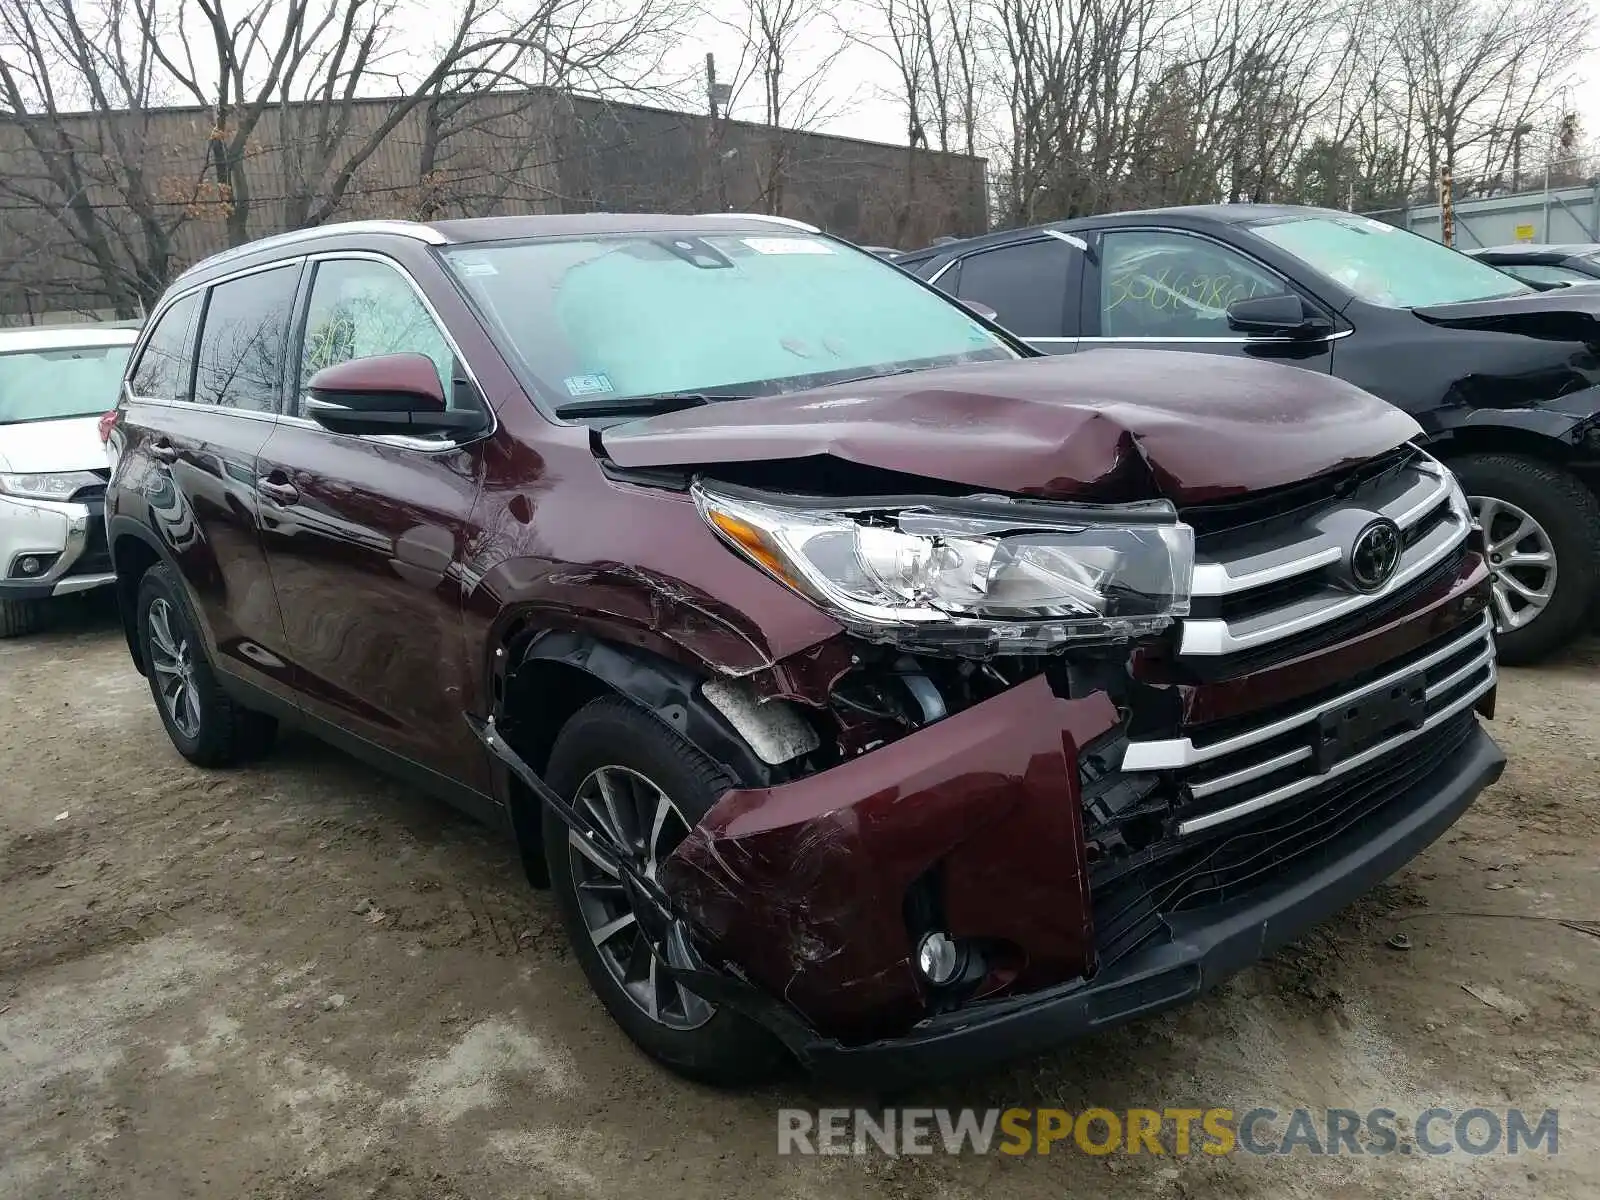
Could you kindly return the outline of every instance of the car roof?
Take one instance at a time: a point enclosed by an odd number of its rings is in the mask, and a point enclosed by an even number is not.
[[[1068,219],[1031,226],[1012,228],[968,239],[941,242],[922,249],[907,252],[900,257],[907,263],[950,254],[960,254],[1055,232],[1066,233],[1089,231],[1108,226],[1158,218],[1165,221],[1174,221],[1181,226],[1233,225],[1320,215],[1348,218],[1353,215],[1345,211],[1297,205],[1240,203],[1179,206],[1134,210]]]
[[[37,350],[124,345],[132,345],[138,338],[139,322],[92,323],[86,322],[0,329],[0,354]]]
[[[818,227],[790,218],[765,214],[717,213],[693,215],[610,213],[582,213],[452,219],[430,222],[395,220],[365,220],[331,223],[267,236],[208,256],[181,274],[179,280],[194,282],[259,257],[264,263],[275,257],[317,250],[320,243],[353,238],[405,238],[427,245],[442,246],[551,237],[638,233],[775,233],[785,229],[820,234]]]

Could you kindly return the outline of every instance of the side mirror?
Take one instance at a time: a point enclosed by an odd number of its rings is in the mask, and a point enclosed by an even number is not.
[[[434,362],[423,354],[405,352],[354,359],[321,369],[308,383],[307,416],[331,431],[350,434],[423,434],[472,432],[484,427],[484,416],[477,411],[448,409]]]
[[[995,309],[979,301],[968,299],[964,299],[959,302],[971,311],[989,321],[998,323],[999,314]]]
[[[1333,329],[1332,322],[1319,312],[1310,311],[1300,297],[1294,294],[1277,294],[1237,300],[1228,306],[1227,319],[1230,328],[1255,336],[1272,336],[1305,339],[1327,336]]]

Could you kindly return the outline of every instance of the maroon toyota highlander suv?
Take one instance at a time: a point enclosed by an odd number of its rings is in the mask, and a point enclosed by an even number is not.
[[[979,1067],[1190,999],[1350,901],[1435,840],[1500,772],[1503,759],[1476,720],[1493,709],[1496,669],[1480,540],[1454,477],[1414,444],[1414,421],[1349,384],[1284,366],[1117,349],[1041,358],[978,315],[868,253],[778,218],[589,215],[332,226],[266,239],[206,260],[176,281],[148,322],[108,434],[115,461],[106,512],[128,642],[175,746],[195,764],[224,767],[266,750],[280,721],[305,727],[508,831],[534,884],[551,886],[586,976],[616,1021],[648,1052],[686,1074],[727,1083],[769,1072],[788,1054],[814,1070],[887,1083]]]

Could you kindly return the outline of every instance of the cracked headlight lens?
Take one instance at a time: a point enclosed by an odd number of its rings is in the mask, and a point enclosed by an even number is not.
[[[1188,611],[1194,556],[1193,533],[1167,501],[1115,506],[1065,505],[982,496],[958,500],[861,501],[779,497],[697,480],[692,491],[701,514],[724,541],[786,585],[813,601],[855,633],[873,640],[954,653],[1035,653],[1063,645],[1123,641],[1160,632]]]

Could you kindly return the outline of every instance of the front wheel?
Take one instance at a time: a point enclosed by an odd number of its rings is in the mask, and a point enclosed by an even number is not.
[[[1470,455],[1451,462],[1483,531],[1492,578],[1492,604],[1500,660],[1512,665],[1533,662],[1564,645],[1585,623],[1600,586],[1600,500],[1570,472],[1548,462],[1523,455]]]
[[[714,1005],[677,984],[662,963],[689,966],[688,948],[669,937],[665,945],[652,945],[644,933],[620,877],[604,859],[590,850],[591,838],[573,831],[548,808],[544,815],[543,840],[552,889],[575,954],[592,987],[614,1020],[643,1050],[680,1074],[708,1083],[731,1085],[758,1082],[774,1074],[783,1062],[783,1051],[771,1034],[739,1014]],[[592,838],[603,839],[612,854],[630,860],[649,879],[730,784],[710,761],[654,717],[619,699],[601,698],[585,706],[561,729],[545,772],[548,783],[590,821]]]

